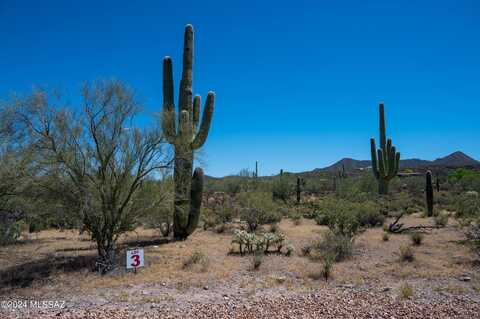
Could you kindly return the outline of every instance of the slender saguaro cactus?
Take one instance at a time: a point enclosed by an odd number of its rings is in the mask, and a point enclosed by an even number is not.
[[[427,171],[426,174],[426,187],[425,191],[426,195],[427,211],[427,216],[429,216],[429,217],[433,216],[433,195],[432,176],[431,171]]]
[[[301,195],[302,187],[306,186],[305,185],[305,180],[304,182],[303,178],[297,177],[296,190],[296,196],[297,204],[299,204],[301,200]]]
[[[255,178],[258,178],[258,161],[256,161],[255,166]]]
[[[436,174],[436,186],[437,192],[440,192],[440,182],[438,172]]]
[[[201,101],[200,96],[192,96],[194,33],[192,25],[186,25],[184,39],[183,64],[182,77],[180,83],[178,105],[178,126],[174,103],[174,93],[172,61],[168,56],[163,59],[163,100],[162,127],[167,140],[174,148],[175,153],[174,166],[174,181],[175,187],[173,232],[176,239],[184,240],[196,229],[199,219],[203,187],[203,172],[201,168],[196,168],[192,178],[194,150],[198,149],[206,142],[214,109],[214,92],[208,93],[202,118],[200,123],[200,107]]]
[[[375,177],[378,181],[379,187],[379,194],[384,195],[388,194],[388,185],[391,179],[392,179],[397,175],[400,161],[400,154],[392,144],[391,139],[386,140],[386,132],[384,112],[384,104],[380,103],[379,110],[380,142],[380,149],[376,149],[375,141],[374,137],[370,139],[371,148],[372,170]]]

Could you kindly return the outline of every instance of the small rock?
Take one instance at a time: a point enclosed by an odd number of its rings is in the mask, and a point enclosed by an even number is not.
[[[205,290],[209,290],[209,287],[208,286],[204,286],[203,289]]]
[[[354,288],[354,285],[352,284],[341,284],[343,285],[339,285],[339,287],[350,289]]]
[[[391,287],[384,287],[382,290],[382,292],[386,292],[391,291]]]
[[[465,276],[461,276],[459,279],[460,281],[464,281],[467,282],[471,281],[471,277],[464,275]]]

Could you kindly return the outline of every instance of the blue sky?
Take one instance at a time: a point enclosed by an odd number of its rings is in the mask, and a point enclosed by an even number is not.
[[[459,149],[480,160],[480,40],[480,4],[477,0],[451,1],[173,1],[22,1],[0,0],[0,96],[4,97],[11,91],[26,92],[36,84],[61,89],[76,97],[83,81],[113,77],[122,79],[135,88],[149,115],[161,108],[161,62],[164,55],[172,56],[177,80],[181,66],[183,26],[192,22],[196,32],[194,78],[194,92],[205,97],[208,90],[216,91],[216,108],[209,138],[201,153],[201,162],[207,174],[218,176],[236,173],[242,168],[253,168],[258,159],[262,175],[275,174],[282,168],[287,171],[303,171],[328,165],[343,157],[369,159],[369,137],[378,135],[378,101],[385,101],[388,134],[405,158],[434,159]]]

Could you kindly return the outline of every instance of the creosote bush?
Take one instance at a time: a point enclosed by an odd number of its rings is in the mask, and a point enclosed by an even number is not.
[[[240,211],[240,218],[248,224],[249,230],[250,232],[254,232],[257,228],[260,225],[279,222],[282,217],[279,211],[279,207],[273,200],[269,194],[265,192],[244,192],[237,195],[237,198],[241,208]]]

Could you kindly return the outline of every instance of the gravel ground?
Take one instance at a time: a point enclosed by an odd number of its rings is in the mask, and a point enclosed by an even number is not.
[[[0,318],[30,318],[34,319],[55,318],[73,319],[104,318],[243,318],[255,318],[389,318],[480,318],[480,304],[475,300],[465,297],[458,297],[452,296],[435,301],[415,300],[403,300],[386,295],[375,293],[343,291],[320,291],[309,294],[295,294],[286,296],[264,297],[247,300],[238,300],[226,297],[222,303],[194,303],[182,304],[182,309],[178,309],[176,303],[153,304],[148,307],[142,307],[118,308],[118,305],[111,304],[86,310],[76,309],[53,310],[31,313],[0,313]]]

